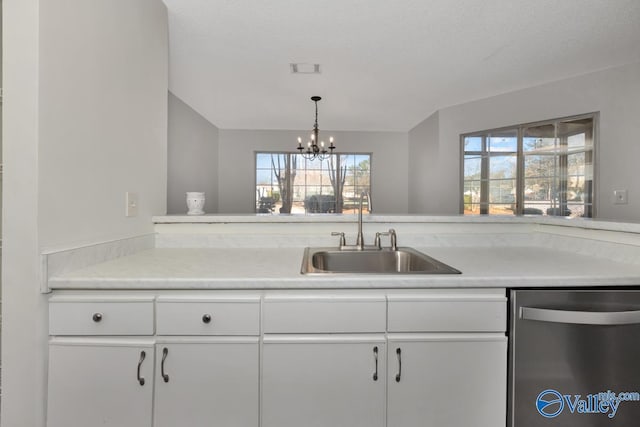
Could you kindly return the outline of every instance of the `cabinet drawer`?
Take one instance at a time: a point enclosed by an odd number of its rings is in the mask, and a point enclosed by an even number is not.
[[[318,298],[310,297],[281,297],[265,298],[264,307],[264,333],[354,333],[385,332],[386,314],[386,301],[384,296],[372,297],[354,296],[327,297],[323,296]]]
[[[108,298],[100,299],[51,299],[49,305],[49,335],[154,335],[154,315],[153,298],[112,299]]]
[[[259,297],[243,298],[186,298],[182,299],[176,298],[159,298],[156,305],[157,329],[157,335],[260,335],[260,301]]]
[[[506,332],[506,296],[477,296],[440,295],[432,297],[423,295],[412,297],[389,297],[388,308],[388,332]]]

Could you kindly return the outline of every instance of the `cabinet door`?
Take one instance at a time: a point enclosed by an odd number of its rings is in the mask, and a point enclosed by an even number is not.
[[[258,337],[254,338],[222,339],[203,340],[199,342],[177,342],[157,344],[156,350],[157,366],[154,426],[159,427],[215,427],[257,427],[259,420],[259,350]]]
[[[51,341],[49,348],[47,427],[84,427],[97,426],[132,427],[151,426],[152,420],[153,370],[154,362],[153,344],[149,343],[138,343],[127,341],[91,341],[82,339]]]
[[[263,348],[262,427],[382,427],[385,423],[385,338],[328,338],[303,336],[272,339],[266,336]]]
[[[506,426],[506,372],[507,341],[503,334],[447,334],[419,335],[414,337],[402,339],[389,338],[388,415],[388,425],[395,427],[431,426],[435,427]]]

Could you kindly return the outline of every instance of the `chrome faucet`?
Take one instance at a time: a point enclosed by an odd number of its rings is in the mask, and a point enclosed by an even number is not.
[[[362,192],[360,196],[358,216],[358,231],[355,245],[346,245],[345,232],[332,232],[331,235],[340,237],[339,248],[341,250],[355,250],[359,251],[373,249],[382,249],[381,240],[381,236],[390,236],[390,249],[397,252],[397,237],[395,229],[389,229],[388,232],[377,232],[375,236],[374,245],[372,246],[366,246],[364,241],[363,226],[363,201],[366,196],[368,200],[369,212],[371,212],[371,200],[369,192]]]
[[[358,221],[358,232],[356,240],[356,245],[359,250],[363,250],[365,245],[364,244],[364,238],[362,228],[363,217],[362,215],[363,205],[363,201],[364,197],[369,197],[367,192],[362,192],[360,196],[359,208]]]

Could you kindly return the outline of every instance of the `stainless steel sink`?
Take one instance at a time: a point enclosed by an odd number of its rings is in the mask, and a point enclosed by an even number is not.
[[[396,250],[387,249],[373,249],[342,251],[335,248],[305,248],[301,272],[303,274],[323,274],[340,273],[363,274],[461,274],[460,271],[409,247],[401,247]]]

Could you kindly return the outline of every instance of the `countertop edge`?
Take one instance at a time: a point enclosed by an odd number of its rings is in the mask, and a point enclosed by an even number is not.
[[[65,278],[51,278],[49,285],[51,290],[258,290],[281,289],[295,290],[346,289],[378,289],[483,288],[560,288],[591,287],[621,287],[640,286],[640,274],[636,277],[617,277],[567,276],[527,278],[519,277],[488,277],[484,278],[476,276],[461,279],[461,277],[451,278],[417,279],[411,280],[405,277],[394,276],[394,279],[374,279],[360,276],[322,279],[290,278],[267,279],[229,278],[217,280],[208,278],[194,279],[105,279],[94,280]]]

